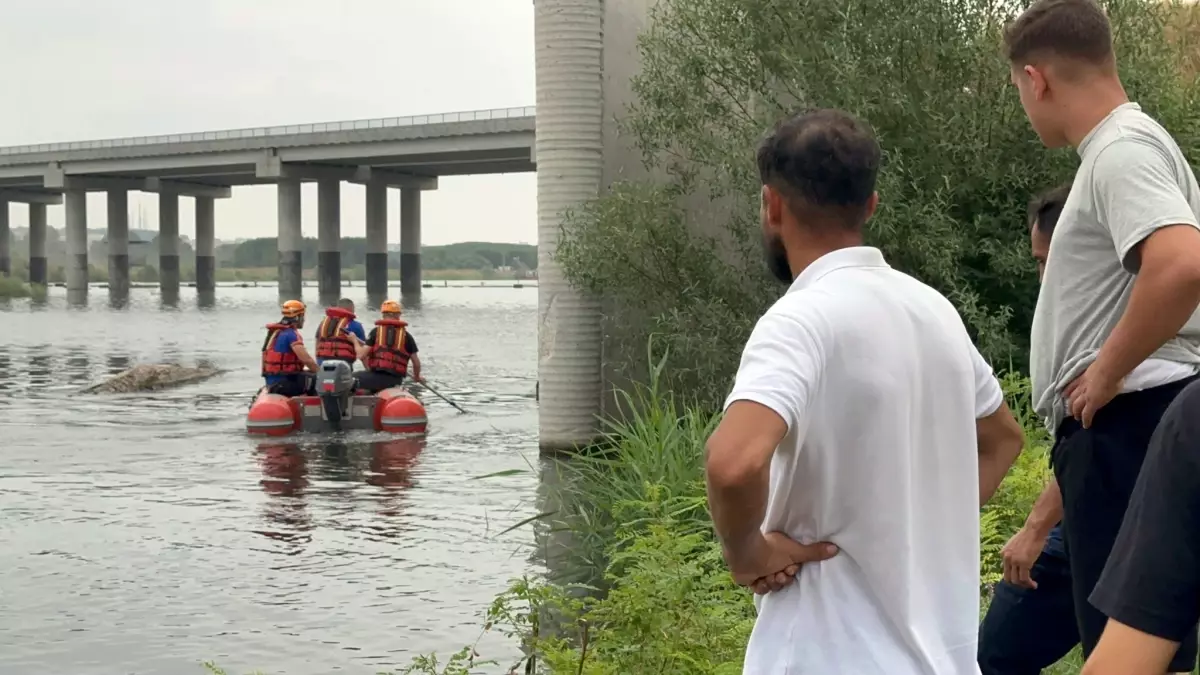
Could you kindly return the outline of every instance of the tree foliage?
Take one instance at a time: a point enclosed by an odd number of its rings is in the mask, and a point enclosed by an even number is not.
[[[716,405],[736,365],[740,348],[754,321],[783,290],[767,278],[758,246],[758,178],[752,157],[760,134],[780,118],[802,107],[838,107],[863,117],[874,127],[886,154],[879,184],[882,205],[867,231],[868,244],[880,247],[892,264],[937,288],[958,306],[981,349],[997,367],[1024,367],[1036,287],[1035,268],[1029,259],[1025,207],[1032,194],[1071,177],[1077,160],[1071,150],[1046,151],[1028,126],[999,48],[1002,26],[1020,8],[995,0],[806,0],[660,0],[638,45],[644,67],[632,83],[636,99],[620,124],[639,147],[653,180],[614,184],[604,196],[568,215],[557,255],[572,283],[610,299],[609,321],[621,328],[609,336],[610,351],[637,356],[648,334],[658,333],[685,367],[671,374],[673,386]],[[1200,136],[1195,69],[1177,67],[1193,61],[1193,11],[1185,6],[1141,0],[1108,0],[1123,78],[1131,97],[1176,134],[1184,151],[1195,158]],[[720,221],[711,235],[702,234],[704,219]],[[623,364],[638,372],[645,365],[631,357]],[[712,203],[709,213],[697,216],[696,203]]]

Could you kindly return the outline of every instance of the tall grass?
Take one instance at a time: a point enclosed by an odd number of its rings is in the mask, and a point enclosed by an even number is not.
[[[560,509],[544,516],[554,530],[566,530],[574,541],[565,568],[589,579],[597,579],[610,569],[610,559],[646,527],[664,518],[672,519],[680,535],[707,533],[712,529],[706,505],[703,471],[704,442],[720,420],[718,415],[682,404],[673,393],[661,387],[669,356],[665,353],[655,360],[652,340],[647,349],[651,366],[647,382],[617,393],[617,416],[603,421],[602,441],[555,464],[560,488],[556,496]]]

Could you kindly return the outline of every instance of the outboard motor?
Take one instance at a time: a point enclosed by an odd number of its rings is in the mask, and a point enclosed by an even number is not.
[[[333,430],[340,432],[343,418],[350,409],[350,398],[355,388],[355,379],[350,365],[343,361],[337,360],[330,360],[321,364],[317,379],[317,393],[321,400],[325,416]]]

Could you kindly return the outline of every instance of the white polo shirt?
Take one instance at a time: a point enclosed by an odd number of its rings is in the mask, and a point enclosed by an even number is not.
[[[979,610],[979,563],[977,419],[996,412],[1004,396],[991,368],[976,351],[954,306],[935,290],[889,266],[876,248],[856,247],[828,253],[806,269],[757,324],[745,348],[729,403],[751,400],[773,409],[790,428],[771,461],[769,498],[763,531],[782,531],[801,542],[831,541],[841,548],[836,558],[803,567],[794,584],[756,599],[759,614],[747,650],[744,673],[756,675],[975,675]]]

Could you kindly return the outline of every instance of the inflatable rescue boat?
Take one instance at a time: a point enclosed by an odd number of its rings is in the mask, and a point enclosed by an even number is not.
[[[427,428],[427,418],[424,404],[403,387],[394,387],[372,394],[358,391],[350,366],[340,360],[323,363],[317,375],[316,395],[289,397],[267,392],[265,388],[254,399],[247,414],[246,428],[249,434],[281,436],[298,431],[319,432],[350,430],[371,430],[398,433],[424,433]]]

